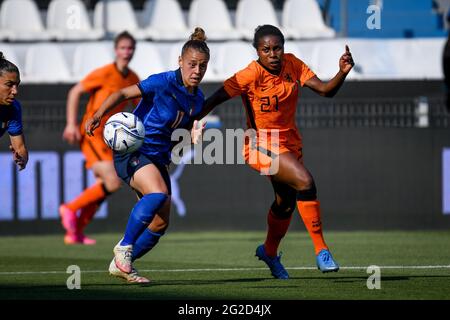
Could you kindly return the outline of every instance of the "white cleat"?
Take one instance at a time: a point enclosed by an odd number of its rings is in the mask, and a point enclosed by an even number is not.
[[[120,240],[118,244],[113,248],[114,258],[115,264],[119,270],[125,273],[131,273],[132,269],[132,252],[133,246],[131,245],[121,246],[120,243],[123,240]]]
[[[116,265],[114,257],[110,264],[109,269],[109,274],[127,280],[127,282],[132,283],[148,283],[151,281],[150,280],[144,277],[139,275],[137,270],[133,267],[131,272],[129,273],[122,272]]]

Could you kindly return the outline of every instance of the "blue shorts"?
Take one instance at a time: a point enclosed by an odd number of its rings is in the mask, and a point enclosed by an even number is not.
[[[120,178],[129,185],[131,179],[136,171],[148,164],[152,164],[156,166],[165,182],[170,196],[171,194],[171,186],[170,177],[168,172],[168,168],[162,164],[156,159],[141,153],[138,151],[133,153],[128,153],[122,154],[114,153],[114,165],[117,173]]]

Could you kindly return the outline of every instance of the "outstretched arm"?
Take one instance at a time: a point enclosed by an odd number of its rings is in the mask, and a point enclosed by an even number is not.
[[[100,125],[101,119],[104,115],[110,111],[122,102],[128,100],[142,97],[142,92],[136,84],[131,86],[127,87],[113,93],[104,101],[100,107],[92,117],[92,118],[87,119],[85,126],[86,133],[90,136],[92,136],[95,129]]]
[[[202,111],[191,120],[187,127],[188,130],[191,130],[191,138],[193,143],[196,144],[200,141],[203,131],[206,125],[206,122],[200,120],[210,113],[216,106],[222,103],[231,98],[225,90],[223,86],[222,86],[205,101]]]
[[[305,82],[305,85],[320,95],[326,97],[333,97],[338,91],[342,85],[346,77],[354,65],[354,62],[348,46],[346,44],[346,51],[341,57],[339,61],[339,71],[330,81],[326,82],[321,81],[317,76],[315,76]]]
[[[199,120],[206,116],[208,114],[218,105],[230,99],[231,98],[225,90],[223,86],[222,86],[215,92],[209,97],[206,100],[204,106],[202,110],[195,118],[195,120]]]
[[[28,152],[25,143],[24,134],[19,134],[21,135],[14,136],[10,136],[11,146],[10,144],[10,149],[13,154],[13,159],[19,168],[19,170],[23,170],[25,168],[28,161]]]

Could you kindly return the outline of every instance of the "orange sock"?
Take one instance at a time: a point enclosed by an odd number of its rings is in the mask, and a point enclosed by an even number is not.
[[[84,207],[92,203],[96,203],[100,201],[106,197],[106,193],[104,187],[102,183],[97,183],[92,186],[86,189],[76,198],[72,201],[66,205],[69,209],[75,212]]]
[[[267,218],[268,229],[266,239],[264,245],[267,256],[273,257],[277,256],[277,252],[280,242],[287,232],[292,216],[286,219],[281,219],[276,216],[270,208]]]
[[[311,201],[297,201],[297,205],[302,219],[312,239],[314,246],[316,255],[323,249],[328,249],[323,237],[322,231],[322,227],[320,213],[320,203],[316,200]]]
[[[79,232],[83,232],[84,228],[88,225],[94,216],[100,206],[103,199],[97,202],[91,203],[84,207],[79,211],[81,211],[79,216],[77,220],[77,231]]]

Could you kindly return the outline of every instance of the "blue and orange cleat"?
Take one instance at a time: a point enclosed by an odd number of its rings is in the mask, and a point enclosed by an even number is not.
[[[255,256],[256,256],[261,260],[265,262],[270,269],[273,277],[279,279],[289,279],[289,275],[284,267],[280,262],[281,254],[278,256],[274,257],[270,257],[266,254],[263,243],[261,245],[257,247]]]
[[[322,249],[317,255],[316,257],[316,261],[318,269],[324,273],[331,272],[336,272],[339,270],[339,266],[334,260],[330,252],[326,249]]]

